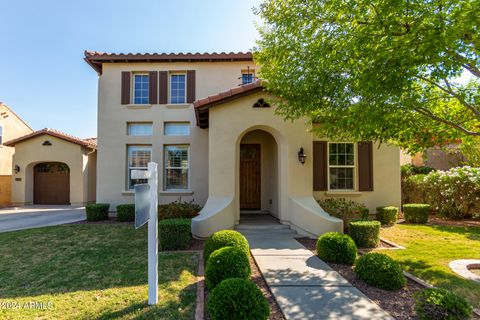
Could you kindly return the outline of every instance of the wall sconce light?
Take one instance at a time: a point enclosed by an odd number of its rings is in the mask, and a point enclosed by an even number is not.
[[[303,147],[301,147],[298,153],[298,158],[299,162],[303,165],[305,163],[307,156],[304,151]]]
[[[17,175],[20,171],[20,169],[19,165],[15,165],[14,168],[15,175],[16,173]]]

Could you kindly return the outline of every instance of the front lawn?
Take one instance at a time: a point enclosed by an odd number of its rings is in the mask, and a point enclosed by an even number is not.
[[[196,296],[196,274],[199,256],[194,253],[160,253],[159,258],[159,304],[153,307],[147,305],[147,227],[135,231],[131,225],[100,225],[80,224],[44,228],[4,233],[0,234],[0,318],[5,319],[134,319],[150,318],[163,319],[194,319]]]
[[[467,280],[453,273],[448,265],[450,261],[460,259],[480,259],[480,228],[472,227],[460,227],[420,225],[398,224],[389,228],[382,228],[381,236],[406,248],[405,250],[381,250],[381,252],[387,254],[401,263],[405,270],[433,285],[451,290],[469,300],[476,308],[480,308],[480,283]]]

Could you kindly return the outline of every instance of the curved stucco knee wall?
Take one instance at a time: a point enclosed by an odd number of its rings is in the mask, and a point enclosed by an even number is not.
[[[227,229],[232,229],[235,223],[234,216],[234,196],[210,196],[205,205],[197,217],[193,218],[191,228],[192,233],[195,238],[205,238],[217,231]]]
[[[289,202],[290,220],[292,228],[304,235],[316,237],[327,232],[338,232],[343,233],[343,221],[330,215],[322,209],[313,197],[289,197]]]

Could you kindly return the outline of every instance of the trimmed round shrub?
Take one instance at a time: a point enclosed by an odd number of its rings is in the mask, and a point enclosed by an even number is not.
[[[317,255],[322,259],[329,262],[353,265],[357,256],[357,248],[354,242],[350,236],[343,234],[335,232],[328,232],[319,237],[317,243],[316,250],[317,248]]]
[[[419,319],[424,320],[437,320],[441,319],[456,320],[465,320],[470,319],[472,312],[472,307],[466,300],[452,292],[444,289],[430,288],[416,292],[414,296],[415,300],[415,308]]]
[[[386,207],[377,207],[376,218],[382,225],[391,225],[395,223],[398,219],[398,208],[393,206],[388,206]]]
[[[191,238],[191,219],[166,219],[158,221],[159,241],[161,250],[182,250],[188,248]]]
[[[236,231],[232,230],[224,230],[213,233],[207,240],[204,245],[204,260],[206,264],[208,260],[210,255],[214,251],[227,246],[231,246],[236,247],[242,250],[249,256],[249,245],[247,239],[240,233]]]
[[[235,320],[263,320],[268,319],[270,312],[268,301],[254,283],[249,280],[235,278],[222,281],[210,294],[207,303],[207,309],[212,320],[222,320],[226,319]]]
[[[108,220],[108,216],[110,204],[106,203],[98,203],[94,204],[87,204],[85,208],[86,212],[87,221],[95,221]]]
[[[236,247],[223,247],[213,252],[210,256],[207,263],[205,271],[205,281],[207,286],[210,290],[216,287],[223,280],[231,278],[236,278],[249,279],[251,275],[251,270],[248,255],[242,250]]]
[[[430,205],[426,204],[405,204],[403,205],[403,209],[404,217],[406,222],[411,223],[425,224],[428,222],[428,218],[430,211]]]
[[[378,221],[374,221],[360,220],[350,222],[349,231],[350,236],[354,241],[357,247],[368,248],[373,248],[379,245],[380,239],[380,229],[381,223]]]
[[[378,253],[367,253],[359,258],[356,263],[354,270],[358,277],[367,283],[378,288],[389,290],[398,290],[406,284],[406,280],[403,274],[400,264],[384,254]]]
[[[123,222],[131,221],[135,221],[135,205],[133,204],[121,204],[123,205],[119,205],[116,207],[117,215],[117,220]]]

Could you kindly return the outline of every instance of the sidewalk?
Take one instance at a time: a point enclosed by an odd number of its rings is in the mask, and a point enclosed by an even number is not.
[[[394,319],[337,273],[293,238],[294,233],[278,233],[274,230],[262,230],[262,232],[250,231],[243,231],[249,242],[252,254],[274,296],[287,319]]]

